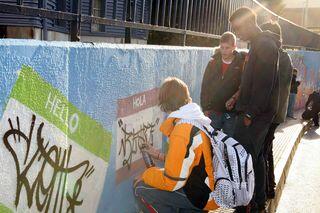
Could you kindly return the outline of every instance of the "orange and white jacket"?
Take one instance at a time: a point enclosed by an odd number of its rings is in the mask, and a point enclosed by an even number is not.
[[[191,124],[187,123],[176,124],[179,119],[172,117],[164,121],[161,126],[160,131],[169,138],[169,145],[168,152],[166,156],[164,168],[153,167],[148,169],[143,173],[142,178],[145,183],[155,188],[168,191],[174,191],[182,188],[190,201],[193,205],[201,209],[210,210],[219,208],[212,198],[210,198],[210,194],[214,186],[213,168],[212,161],[212,151],[210,141],[206,134],[198,128]]]

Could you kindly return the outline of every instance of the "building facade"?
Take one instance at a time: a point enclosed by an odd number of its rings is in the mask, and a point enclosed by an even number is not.
[[[5,38],[21,38],[45,40],[51,40],[70,41],[70,22],[61,20],[43,19],[36,17],[32,17],[20,15],[4,13],[0,13],[0,37]],[[81,0],[80,10],[82,15],[92,15],[111,19],[124,20],[132,17],[136,21],[146,23],[150,23],[150,0]],[[125,33],[125,27],[108,26],[88,23],[81,23],[80,30],[80,41],[85,42],[99,42],[124,43]],[[67,0],[23,0],[23,6],[38,8],[44,8],[49,10],[67,12],[72,13],[74,5],[77,1]],[[146,30],[133,29],[131,33],[131,39],[132,43],[146,43],[148,34]],[[18,4],[16,0],[0,0],[0,3],[4,3],[14,5]]]

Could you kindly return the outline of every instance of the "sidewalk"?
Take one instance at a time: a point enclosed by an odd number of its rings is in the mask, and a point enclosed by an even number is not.
[[[275,171],[276,193],[276,197],[267,203],[268,212],[274,212],[278,204],[291,163],[296,150],[299,143],[306,130],[310,127],[310,122],[303,122],[299,119],[296,120],[292,119],[287,119],[287,121],[279,126],[276,131],[275,136],[273,147],[274,157]],[[235,211],[231,209],[225,209],[221,208],[210,213],[222,213],[226,212],[227,213]],[[296,114],[298,118],[301,118],[301,112],[297,112]]]
[[[311,122],[302,121],[299,119],[295,120],[291,119],[287,119],[287,121],[279,126],[276,132],[275,137],[273,149],[274,155],[275,173],[276,191],[276,195],[274,199],[268,202],[268,212],[274,212],[279,202],[290,167],[298,145],[302,137],[306,131],[310,126]],[[297,117],[301,119],[301,113],[297,113]]]
[[[319,155],[320,147],[320,129],[312,127],[304,136],[299,145],[297,150],[289,173],[283,191],[277,210],[277,213],[284,213],[289,212],[296,213],[313,213],[320,212],[320,204],[319,200],[320,194],[320,183],[319,179],[320,169],[320,153]]]

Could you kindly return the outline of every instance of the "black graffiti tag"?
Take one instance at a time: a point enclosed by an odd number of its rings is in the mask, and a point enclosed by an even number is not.
[[[118,155],[122,155],[124,158],[123,162],[123,166],[128,166],[128,170],[130,167],[132,160],[133,155],[137,153],[139,151],[143,144],[146,144],[153,145],[153,135],[155,130],[155,126],[159,124],[159,118],[158,118],[152,123],[143,123],[137,132],[134,128],[130,131],[127,130],[126,126],[121,119],[117,122],[121,130],[123,137],[122,139],[121,137],[121,143]]]
[[[8,120],[11,128],[4,134],[3,139],[4,144],[13,157],[16,169],[17,177],[17,181],[15,201],[15,207],[19,205],[22,189],[25,189],[27,199],[27,203],[29,208],[35,203],[38,211],[43,211],[47,212],[52,209],[52,212],[61,212],[64,206],[64,203],[67,203],[67,212],[75,212],[75,206],[82,206],[83,200],[79,199],[84,179],[90,177],[95,170],[88,160],[83,161],[77,165],[69,166],[72,150],[72,146],[69,145],[68,149],[63,149],[57,146],[53,146],[49,147],[49,140],[45,144],[42,134],[44,123],[42,123],[38,126],[35,140],[37,148],[33,155],[29,158],[30,146],[33,141],[32,137],[35,126],[36,116],[33,114],[28,135],[24,134],[20,129],[19,117],[16,117],[17,125],[17,129],[13,128],[12,122],[10,118]],[[13,148],[9,139],[12,135],[15,143],[20,143],[25,142],[26,148],[23,163],[19,162],[17,154]],[[69,175],[76,172],[79,174],[76,180],[71,193],[66,189],[67,180],[69,180],[68,174]],[[31,176],[35,176],[35,180],[31,180],[30,175],[30,168],[39,161],[40,166],[37,174],[31,174]],[[44,177],[48,178],[48,175],[52,175],[49,179],[49,183],[44,181]]]

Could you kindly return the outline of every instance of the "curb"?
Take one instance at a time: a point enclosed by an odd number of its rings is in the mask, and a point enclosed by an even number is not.
[[[281,173],[280,178],[276,184],[276,189],[275,198],[267,202],[267,209],[269,213],[273,213],[275,212],[280,200],[281,195],[284,187],[289,170],[294,156],[298,146],[303,136],[308,129],[310,129],[312,122],[310,121],[303,123],[303,127],[300,132],[296,140],[295,141],[293,146],[287,159],[284,167]]]

